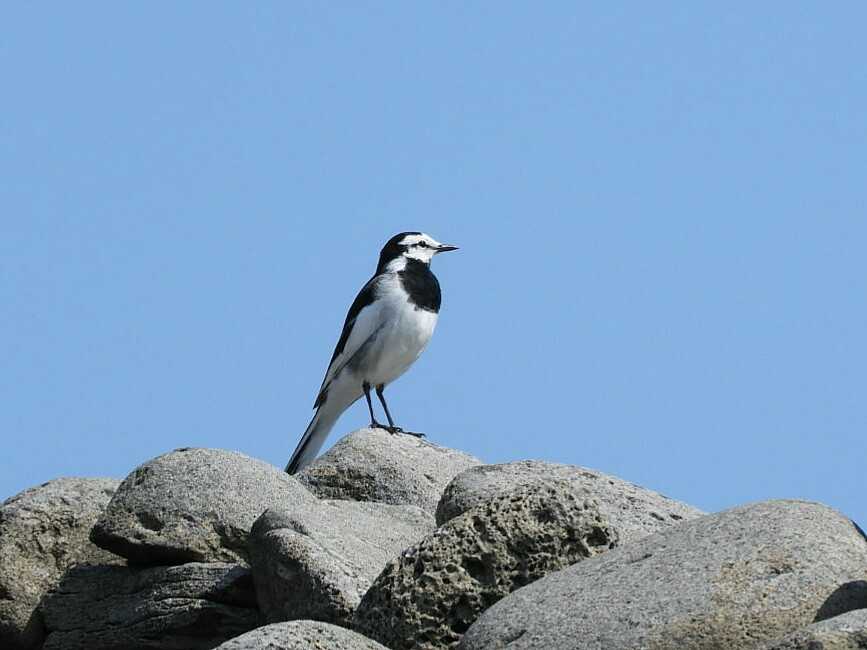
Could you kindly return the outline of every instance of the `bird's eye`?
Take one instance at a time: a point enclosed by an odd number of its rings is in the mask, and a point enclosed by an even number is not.
[[[419,241],[417,245],[421,247],[428,247],[428,243],[425,241]]]

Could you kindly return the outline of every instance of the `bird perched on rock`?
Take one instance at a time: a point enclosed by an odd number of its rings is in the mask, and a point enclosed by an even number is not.
[[[286,467],[286,472],[294,474],[313,461],[338,418],[348,407],[364,395],[370,412],[371,427],[384,429],[392,433],[409,433],[396,426],[384,398],[383,389],[406,371],[424,350],[434,331],[441,302],[440,285],[429,267],[433,256],[439,253],[456,250],[456,246],[441,244],[425,233],[405,232],[394,236],[383,246],[375,273],[359,292],[351,306],[314,405],[315,413]],[[385,412],[389,426],[381,425],[374,416],[370,393],[371,389],[375,390]]]

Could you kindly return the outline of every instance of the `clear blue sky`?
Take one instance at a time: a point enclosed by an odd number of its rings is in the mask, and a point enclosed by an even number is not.
[[[598,468],[710,510],[775,496],[817,499],[867,523],[867,243],[867,4],[770,2],[753,5],[519,3],[187,3],[167,5],[104,2],[45,6],[6,5],[0,47],[0,221],[0,427],[4,446],[0,498],[59,475],[123,475],[148,458],[183,445],[237,449],[283,467],[303,430],[349,303],[372,271],[382,242],[402,230],[423,230],[462,249],[434,261],[445,295],[438,331],[421,361],[388,391],[398,422],[492,462],[535,457]],[[344,415],[329,441],[368,422],[360,402]]]

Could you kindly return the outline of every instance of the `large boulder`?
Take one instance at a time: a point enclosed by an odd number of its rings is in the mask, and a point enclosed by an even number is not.
[[[601,648],[670,650],[688,648],[692,650],[752,647],[812,623],[853,609],[867,607],[867,593],[863,581],[867,564],[867,543],[848,519],[822,504],[797,501],[771,501],[746,506],[692,520],[548,576],[506,597],[483,614],[469,630],[458,647],[468,650],[502,647],[519,648],[582,649]]]
[[[617,536],[590,497],[579,498],[568,482],[552,481],[520,486],[511,493],[498,496],[452,520],[388,564],[367,593],[356,611],[353,628],[393,649],[453,647],[479,614],[509,593],[550,573],[607,550],[616,544]]]
[[[829,619],[814,623],[788,636],[764,646],[762,650],[862,650],[867,648],[867,609],[860,609],[848,612]]]
[[[104,478],[61,478],[27,490],[5,501],[0,507],[0,647],[9,650],[18,650],[38,647],[43,638],[42,622],[36,607],[46,592],[55,587],[63,574],[69,567],[79,564],[122,562],[120,558],[93,545],[88,538],[91,528],[108,503],[120,481]]]
[[[187,562],[247,562],[247,535],[253,523],[266,508],[278,506],[306,508],[314,505],[317,499],[292,477],[266,463],[236,452],[214,449],[186,448],[162,455],[143,464],[126,477],[92,531],[91,539],[100,546],[140,564],[179,564]]]
[[[196,650],[209,648],[256,627],[260,621],[249,569],[240,565],[191,563],[181,566],[137,568],[115,566],[81,567],[69,571],[56,591],[45,599],[43,610],[48,634],[43,650],[104,650],[173,649]]]
[[[307,620],[296,620],[287,622],[275,623],[258,628],[223,643],[215,650],[387,650],[385,647],[350,630],[323,622]]]
[[[517,486],[549,478],[563,479],[572,483],[578,494],[591,493],[598,501],[601,512],[619,533],[621,544],[626,544],[679,523],[703,515],[702,511],[616,477],[582,467],[533,460],[473,467],[455,477],[446,488],[436,510],[437,523],[440,525],[479,504],[512,490]]]
[[[403,434],[391,434],[383,430],[366,428],[347,435],[299,474],[298,478],[321,498],[380,502],[401,505],[415,505],[433,513],[444,489],[454,476],[469,468],[480,464],[479,460],[460,451],[438,446],[426,440]]]
[[[269,622],[303,619],[312,619],[346,625],[364,594],[389,560],[435,529],[433,516],[417,507],[346,501],[321,501],[316,509],[278,509],[266,511],[253,526],[250,542],[251,561],[260,608]]]

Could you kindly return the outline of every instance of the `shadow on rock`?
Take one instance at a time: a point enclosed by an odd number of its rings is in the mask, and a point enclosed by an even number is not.
[[[254,628],[261,624],[249,568],[229,563],[189,563],[177,566],[137,567],[109,565],[81,566],[67,570],[56,590],[46,595],[39,606],[46,628],[45,650],[84,648],[91,650],[161,648],[185,648],[189,650],[205,650]]]
[[[819,609],[814,620],[816,622],[835,617],[841,614],[854,610],[867,608],[867,580],[858,580],[845,583],[832,592]]]

